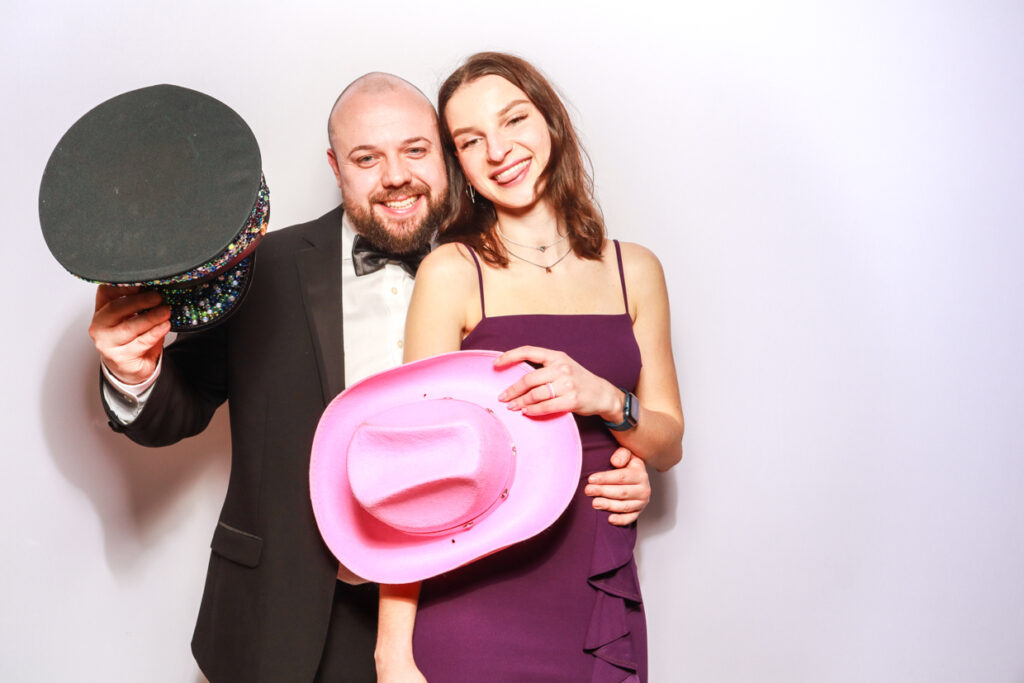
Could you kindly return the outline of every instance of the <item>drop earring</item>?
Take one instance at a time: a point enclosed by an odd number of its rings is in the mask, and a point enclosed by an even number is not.
[[[467,188],[471,201],[471,203],[475,204],[475,193],[472,185],[471,184],[467,184]]]

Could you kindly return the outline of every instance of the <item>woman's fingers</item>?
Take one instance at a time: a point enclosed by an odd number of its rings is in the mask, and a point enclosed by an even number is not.
[[[555,398],[523,406],[521,409],[522,414],[532,417],[538,417],[574,411],[574,398],[567,396],[560,396]]]
[[[553,399],[571,393],[572,381],[562,376],[555,370],[548,368],[542,368],[524,376],[502,394],[510,409],[516,410],[531,404]]]
[[[494,364],[496,368],[506,367],[513,364],[521,362],[527,362],[545,364],[554,356],[561,353],[553,350],[532,346],[520,346],[505,352],[495,359]]]
[[[510,410],[522,410],[526,415],[538,416],[568,411],[584,415],[596,414],[605,410],[609,403],[608,394],[614,387],[586,370],[564,352],[537,347],[523,346],[506,352],[496,359],[495,367],[507,366],[514,362],[527,361],[543,364],[543,367],[523,375],[499,396],[499,400],[504,401]]]
[[[509,404],[509,409],[518,409],[528,404],[550,399],[560,393],[557,383],[561,377],[572,374],[571,360],[565,353],[537,347],[523,346],[506,352],[495,360],[495,367],[506,367],[518,362],[528,361],[534,363],[541,363],[543,367],[523,375],[499,396],[499,400],[510,402],[519,402],[514,406]]]

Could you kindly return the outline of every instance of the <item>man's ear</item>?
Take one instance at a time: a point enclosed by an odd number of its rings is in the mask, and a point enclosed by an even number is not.
[[[327,153],[328,161],[336,178],[336,182],[339,188],[341,188],[341,181],[339,165],[333,149],[329,147],[326,151]]]

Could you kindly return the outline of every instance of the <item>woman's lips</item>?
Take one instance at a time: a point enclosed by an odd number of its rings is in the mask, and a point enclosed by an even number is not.
[[[525,176],[529,169],[531,160],[529,157],[508,166],[491,175],[491,178],[498,184],[504,186],[513,184]]]

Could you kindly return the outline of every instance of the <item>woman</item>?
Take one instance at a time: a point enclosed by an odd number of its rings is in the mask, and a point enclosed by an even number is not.
[[[527,361],[540,366],[501,394],[508,408],[534,417],[571,410],[577,416],[584,448],[583,474],[577,496],[561,519],[541,535],[423,584],[382,587],[377,659],[379,680],[388,681],[538,681],[646,681],[646,630],[633,557],[635,527],[608,524],[608,513],[593,509],[582,490],[588,474],[606,468],[610,453],[621,443],[660,471],[680,461],[683,421],[670,342],[667,292],[659,261],[643,247],[606,240],[577,138],[565,108],[546,79],[526,61],[499,52],[474,55],[445,81],[439,93],[440,135],[451,167],[457,162],[464,174],[453,179],[457,218],[420,268],[407,322],[406,361],[458,349],[479,348],[503,350],[497,366]]]

